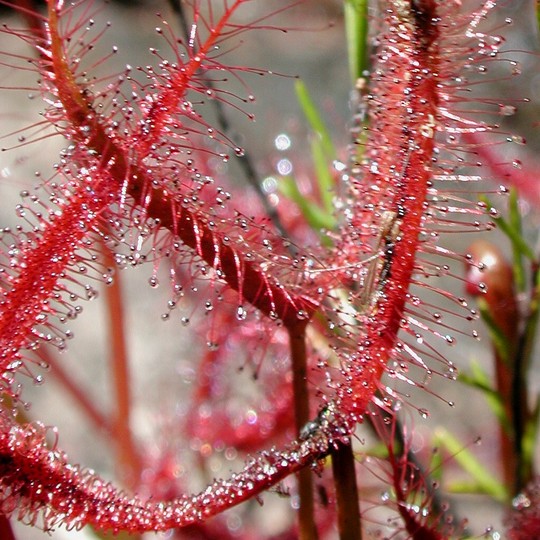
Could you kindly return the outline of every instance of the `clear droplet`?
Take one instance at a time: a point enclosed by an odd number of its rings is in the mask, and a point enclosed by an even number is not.
[[[517,107],[512,105],[499,104],[499,114],[502,116],[511,116],[515,114],[517,110]]]
[[[237,308],[236,315],[237,319],[241,321],[245,320],[247,316],[247,312],[245,308],[241,305],[240,304]]]

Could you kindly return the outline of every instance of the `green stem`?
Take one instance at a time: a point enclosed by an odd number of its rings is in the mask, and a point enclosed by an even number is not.
[[[517,460],[516,483],[514,487],[514,492],[519,493],[533,476],[532,464],[527,462],[523,447],[527,424],[531,416],[528,406],[528,396],[527,375],[535,339],[538,320],[540,313],[540,268],[538,263],[532,263],[532,290],[530,295],[529,308],[525,330],[520,338],[515,358],[512,383],[512,424],[514,428],[514,441]]]

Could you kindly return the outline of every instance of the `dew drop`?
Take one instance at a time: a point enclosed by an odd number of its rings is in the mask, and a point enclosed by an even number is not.
[[[234,150],[236,156],[238,157],[242,157],[246,154],[245,153],[244,149],[240,147],[236,147]]]
[[[243,306],[241,305],[240,305],[237,307],[236,316],[239,321],[241,321],[245,320],[247,316],[247,312]]]
[[[513,168],[517,169],[521,169],[522,167],[522,163],[521,161],[516,159],[517,160],[513,160],[512,163]]]
[[[517,107],[512,105],[499,104],[499,114],[502,116],[511,116],[515,114],[517,110]]]
[[[187,327],[189,325],[190,321],[191,320],[187,317],[182,317],[181,320],[181,324],[185,327]]]
[[[427,419],[430,415],[429,411],[428,410],[424,408],[419,408],[418,411],[421,417],[425,419]]]
[[[88,300],[92,300],[96,298],[97,298],[98,294],[99,294],[97,290],[89,285],[87,285],[85,286],[86,298]]]
[[[525,145],[526,143],[526,139],[523,137],[518,135],[514,135],[507,138],[507,140],[508,142],[512,142],[519,145]]]
[[[157,277],[155,276],[151,276],[148,281],[150,286],[153,288],[157,288],[159,285],[159,281]]]

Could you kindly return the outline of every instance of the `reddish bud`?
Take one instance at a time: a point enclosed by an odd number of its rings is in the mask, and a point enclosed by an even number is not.
[[[511,339],[515,338],[517,330],[518,308],[515,295],[513,274],[511,265],[499,248],[492,243],[484,240],[477,240],[469,247],[468,252],[471,256],[473,265],[469,266],[466,275],[466,292],[473,296],[481,295],[488,307],[491,317],[505,336]]]

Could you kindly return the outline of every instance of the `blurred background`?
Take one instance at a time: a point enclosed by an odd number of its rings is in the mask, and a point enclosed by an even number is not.
[[[277,164],[285,157],[299,178],[310,174],[309,130],[301,114],[294,90],[295,77],[301,78],[309,88],[346,161],[351,113],[349,101],[351,83],[348,68],[341,1],[335,0],[308,0],[274,18],[271,23],[291,29],[286,33],[275,31],[247,33],[241,45],[228,53],[227,62],[274,71],[275,75],[243,77],[250,91],[231,80],[232,92],[253,94],[257,101],[244,107],[256,116],[255,122],[234,111],[227,111],[237,143],[253,158],[260,181],[277,177]],[[193,361],[199,346],[190,340],[190,331],[179,332],[178,315],[164,322],[159,315],[166,312],[170,291],[166,285],[156,289],[148,286],[149,270],[144,266],[121,273],[133,397],[132,426],[135,438],[148,455],[159,459],[162,444],[178,449],[180,457],[189,460],[189,448],[181,447],[181,442],[168,440],[167,430],[186,415],[187,404],[184,399],[195,376]],[[517,113],[503,118],[505,130],[526,137],[528,146],[514,145],[500,160],[537,164],[540,147],[539,127],[540,76],[534,3],[529,0],[502,1],[485,28],[500,27],[523,76],[508,76],[509,66],[502,62],[496,71],[490,69],[490,95],[512,98],[530,97],[530,104],[518,104]],[[70,461],[95,470],[107,478],[114,479],[114,453],[104,433],[95,430],[53,373],[41,373],[36,367],[36,373],[44,374],[45,385],[24,379],[24,398],[32,404],[27,417],[58,428],[61,448],[67,452]],[[108,52],[114,44],[120,51],[98,69],[103,75],[123,71],[125,64],[140,65],[156,62],[147,49],[164,45],[154,29],[164,17],[174,29],[180,24],[168,3],[156,0],[145,2],[82,2],[83,9],[91,5],[96,30],[112,22],[95,49]],[[481,435],[484,443],[476,449],[482,462],[497,464],[496,425],[484,400],[459,384],[450,385],[444,380],[433,380],[432,392],[445,400],[429,397],[424,391],[419,398],[430,412],[430,419],[415,418],[414,445],[419,449],[429,446],[437,423],[441,423],[469,446]],[[68,325],[76,337],[59,359],[65,369],[104,416],[113,406],[108,346],[110,340],[102,289],[98,300],[84,303],[84,313]],[[58,136],[0,153],[0,226],[14,226],[17,222],[14,210],[21,190],[28,189],[52,173],[52,166],[65,144]],[[3,91],[0,103],[0,124],[4,133],[10,133],[40,120],[42,103],[37,90]],[[470,518],[471,530],[480,535],[488,524],[500,531],[502,511],[493,503],[479,496],[459,496],[456,514]],[[458,367],[466,367],[473,358],[492,373],[492,356],[487,343],[462,339],[450,354]],[[0,84],[12,87],[36,87],[36,75],[1,65]],[[0,48],[11,55],[31,55],[27,43],[0,33]],[[529,239],[536,238],[540,215],[525,199],[522,204]],[[97,537],[88,529],[78,532],[60,529],[46,534],[55,540],[89,540]],[[288,2],[250,2],[245,16],[253,19],[259,9],[266,12]],[[41,530],[16,524],[17,539],[40,540],[46,536]],[[473,236],[452,235],[450,248],[464,252]],[[0,15],[3,25],[22,27],[21,19],[4,8]],[[243,182],[237,164],[221,165],[220,175],[232,174]],[[0,146],[8,148],[21,144],[17,134],[3,138]],[[463,296],[462,283],[444,281],[441,286]],[[279,135],[285,133],[292,143],[283,151],[276,142]],[[215,114],[211,106],[206,106],[210,123]],[[278,501],[275,512],[291,503]],[[540,390],[538,381],[533,382],[533,395]],[[227,470],[216,469],[215,476],[227,475]],[[450,474],[461,474],[449,465]],[[444,400],[456,402],[451,409]],[[374,16],[378,8],[374,5],[370,11]],[[478,92],[485,96],[485,85]],[[512,26],[504,21],[513,18]]]

